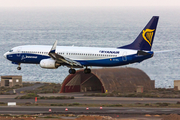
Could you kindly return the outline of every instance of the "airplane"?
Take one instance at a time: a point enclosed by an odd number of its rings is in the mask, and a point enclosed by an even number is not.
[[[90,47],[86,47],[64,46],[57,46],[57,39],[55,42],[51,48],[51,46],[43,45],[28,45],[18,46],[13,48],[4,54],[4,57],[13,63],[19,65],[16,69],[21,70],[21,63],[34,64],[39,64],[41,68],[52,69],[56,69],[61,66],[66,66],[70,68],[69,70],[69,74],[75,74],[76,72],[75,68],[85,68],[83,73],[87,74],[91,73],[91,69],[87,67],[95,66],[102,67],[107,67],[120,66],[135,63],[139,63],[143,61],[152,57],[153,57],[154,52],[152,51],[151,50],[158,22],[159,16],[153,16],[151,19],[137,37],[132,43],[121,47],[113,48]]]

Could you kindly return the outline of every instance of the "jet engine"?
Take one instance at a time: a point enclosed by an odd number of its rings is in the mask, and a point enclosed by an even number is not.
[[[52,59],[44,59],[40,61],[40,66],[41,68],[52,69],[56,69],[61,65],[57,63],[56,62],[56,61]]]

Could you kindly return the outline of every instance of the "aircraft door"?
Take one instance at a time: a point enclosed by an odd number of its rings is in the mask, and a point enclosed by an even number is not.
[[[122,59],[123,61],[127,61],[127,52],[125,50],[122,55],[123,55]]]
[[[17,57],[20,57],[21,55],[20,56],[21,50],[23,48],[19,47],[17,49]]]

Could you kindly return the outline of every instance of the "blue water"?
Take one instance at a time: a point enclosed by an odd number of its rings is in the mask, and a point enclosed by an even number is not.
[[[23,81],[30,81],[51,82],[62,83],[65,78],[68,74],[68,67],[60,67],[54,70],[43,69],[36,65],[32,65],[22,64],[22,70],[18,71],[16,66],[2,56],[7,51],[16,46],[29,44],[36,45],[42,44],[47,45],[52,45],[56,39],[58,41],[58,45],[79,46],[104,47],[117,47],[131,43],[137,36],[151,18],[153,16],[160,16],[152,51],[171,50],[175,50],[177,51],[155,54],[154,57],[143,62],[121,67],[133,67],[141,69],[146,72],[155,83],[155,87],[173,87],[173,81],[180,79],[180,59],[179,55],[180,37],[180,8],[163,8],[156,7],[152,8],[148,7],[119,7],[112,8],[108,7],[96,8],[85,8],[80,8],[0,8],[0,75],[23,75]]]

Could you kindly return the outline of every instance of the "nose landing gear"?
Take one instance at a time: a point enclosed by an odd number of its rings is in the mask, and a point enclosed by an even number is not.
[[[21,70],[20,63],[19,66],[18,65],[17,70]]]

